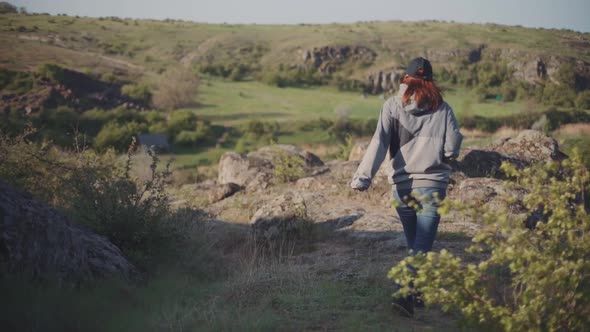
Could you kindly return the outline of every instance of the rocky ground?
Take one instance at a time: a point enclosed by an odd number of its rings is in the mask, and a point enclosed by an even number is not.
[[[296,221],[302,219],[313,222],[316,234],[311,241],[312,245],[303,250],[293,250],[288,260],[309,272],[338,280],[370,278],[385,279],[386,272],[406,254],[405,243],[402,226],[391,204],[391,188],[387,181],[386,166],[381,169],[368,192],[354,192],[348,184],[368,143],[355,146],[348,161],[337,160],[324,163],[310,153],[292,146],[267,147],[246,155],[228,153],[220,159],[218,180],[184,186],[175,194],[174,205],[179,206],[197,206],[205,209],[219,225],[231,226],[271,241],[281,233],[297,229]],[[524,131],[515,137],[501,139],[482,149],[465,149],[457,164],[448,193],[449,198],[461,201],[486,205],[492,207],[502,204],[501,198],[505,193],[521,197],[527,188],[505,189],[498,167],[503,159],[524,167],[539,161],[563,158],[554,139],[535,131]],[[443,216],[434,250],[446,249],[465,258],[471,259],[463,250],[469,245],[471,237],[481,226],[478,221],[455,214]],[[272,149],[285,152],[294,158],[301,160],[306,175],[293,182],[281,183],[277,181]],[[510,211],[516,214],[524,212],[518,202]]]
[[[436,307],[419,310],[413,319],[400,321],[400,316],[392,315],[389,302],[393,284],[386,277],[388,270],[406,255],[405,241],[401,224],[391,205],[391,187],[388,183],[386,166],[379,171],[369,191],[360,193],[349,189],[349,183],[367,144],[359,143],[353,150],[348,161],[339,160],[324,162],[314,155],[295,146],[279,145],[263,148],[245,155],[229,152],[220,159],[218,179],[184,186],[171,192],[174,207],[195,207],[206,211],[210,218],[198,230],[213,239],[208,245],[220,249],[231,272],[223,282],[222,290],[209,297],[198,297],[200,305],[207,307],[218,305],[214,311],[235,310],[244,313],[252,313],[256,306],[273,310],[281,316],[281,325],[296,322],[306,330],[338,330],[347,324],[346,318],[354,312],[365,316],[352,319],[355,324],[371,323],[375,329],[397,327],[401,329],[451,329],[456,318],[442,313]],[[65,282],[115,276],[134,280],[138,272],[108,240],[72,223],[53,209],[27,195],[0,184],[0,254],[12,270],[25,271],[33,270],[35,275],[49,275]],[[502,174],[498,170],[498,159],[516,163],[518,167],[527,167],[534,162],[564,158],[553,139],[535,131],[524,131],[513,138],[503,138],[484,148],[464,150],[455,167],[448,193],[448,198],[493,208],[503,203],[501,198],[505,193],[517,198],[508,213],[521,214],[526,212],[517,201],[528,188],[505,187]],[[468,261],[479,257],[464,252],[472,237],[482,226],[478,218],[468,218],[455,213],[443,216],[434,250],[446,249]],[[306,323],[298,316],[316,314],[315,318]],[[220,298],[230,300],[232,305],[222,305],[217,302]],[[532,215],[529,220],[535,223],[539,217]],[[290,181],[288,175],[297,175],[298,179]],[[197,254],[186,247],[186,255]],[[187,307],[191,314],[195,315],[193,307]]]

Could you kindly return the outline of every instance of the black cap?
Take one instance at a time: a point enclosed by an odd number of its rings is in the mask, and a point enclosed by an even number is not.
[[[433,78],[433,74],[432,67],[430,63],[426,58],[419,57],[412,60],[409,64],[406,69],[406,74],[411,77],[422,79],[430,82]],[[420,68],[422,70],[419,74]]]

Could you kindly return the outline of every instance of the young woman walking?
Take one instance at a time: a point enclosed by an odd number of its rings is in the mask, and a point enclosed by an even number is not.
[[[439,88],[433,80],[433,73],[431,63],[423,58],[417,58],[412,60],[406,69],[406,74],[401,80],[399,93],[385,102],[372,140],[351,182],[351,187],[356,190],[363,191],[367,189],[389,150],[393,172],[390,182],[393,187],[393,197],[396,203],[396,210],[403,226],[408,248],[414,254],[420,252],[425,253],[431,250],[436,235],[440,217],[438,213],[438,201],[445,198],[451,170],[450,161],[458,156],[462,140],[456,119],[450,106],[444,102]],[[409,298],[397,299],[393,302],[409,313],[413,315],[415,296]]]

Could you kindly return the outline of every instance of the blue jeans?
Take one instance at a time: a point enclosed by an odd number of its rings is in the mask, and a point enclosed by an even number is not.
[[[440,219],[440,215],[437,210],[439,206],[437,199],[442,201],[446,195],[446,188],[416,188],[412,189],[393,189],[393,196],[397,203],[396,209],[402,223],[407,243],[407,249],[412,250],[413,254],[420,252],[426,253],[431,250],[437,231]]]

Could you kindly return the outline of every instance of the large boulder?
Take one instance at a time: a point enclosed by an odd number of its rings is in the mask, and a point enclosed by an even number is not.
[[[0,181],[0,269],[10,272],[27,274],[35,278],[57,281],[61,283],[71,282],[75,283],[91,279],[106,277],[113,277],[127,279],[131,279],[138,275],[136,268],[124,257],[119,249],[106,238],[98,235],[79,225],[74,224],[56,210],[24,193],[19,191]]]
[[[302,229],[303,224],[308,223],[307,208],[305,200],[302,195],[297,192],[287,192],[263,204],[255,213],[250,221],[253,232],[256,238],[268,241],[274,241],[292,237],[297,235]]]
[[[234,183],[243,187],[264,189],[269,185],[272,178],[273,166],[271,161],[252,156],[241,155],[235,152],[227,152],[220,159],[218,170],[218,183],[223,184]]]
[[[511,138],[500,139],[484,149],[472,149],[467,152],[459,164],[458,169],[470,177],[496,177],[500,175],[498,171],[503,161],[507,161],[512,163],[519,167],[525,167],[537,162],[541,162],[551,160],[560,160],[566,156],[558,150],[557,142],[552,138],[539,131],[531,130],[526,130],[521,132],[518,136]]]
[[[263,147],[246,155],[239,154],[234,152],[227,152],[221,157],[218,170],[218,183],[223,184],[234,183],[245,188],[250,191],[267,188],[272,182],[274,175],[274,169],[277,158],[280,154],[284,154],[290,157],[300,159],[302,162],[303,172],[307,175],[315,175],[320,172],[325,171],[324,164],[319,157],[314,154],[292,145],[281,145]]]
[[[210,203],[218,202],[224,199],[233,195],[243,189],[242,187],[234,183],[225,183],[227,184],[220,185],[209,191],[208,195]]]

